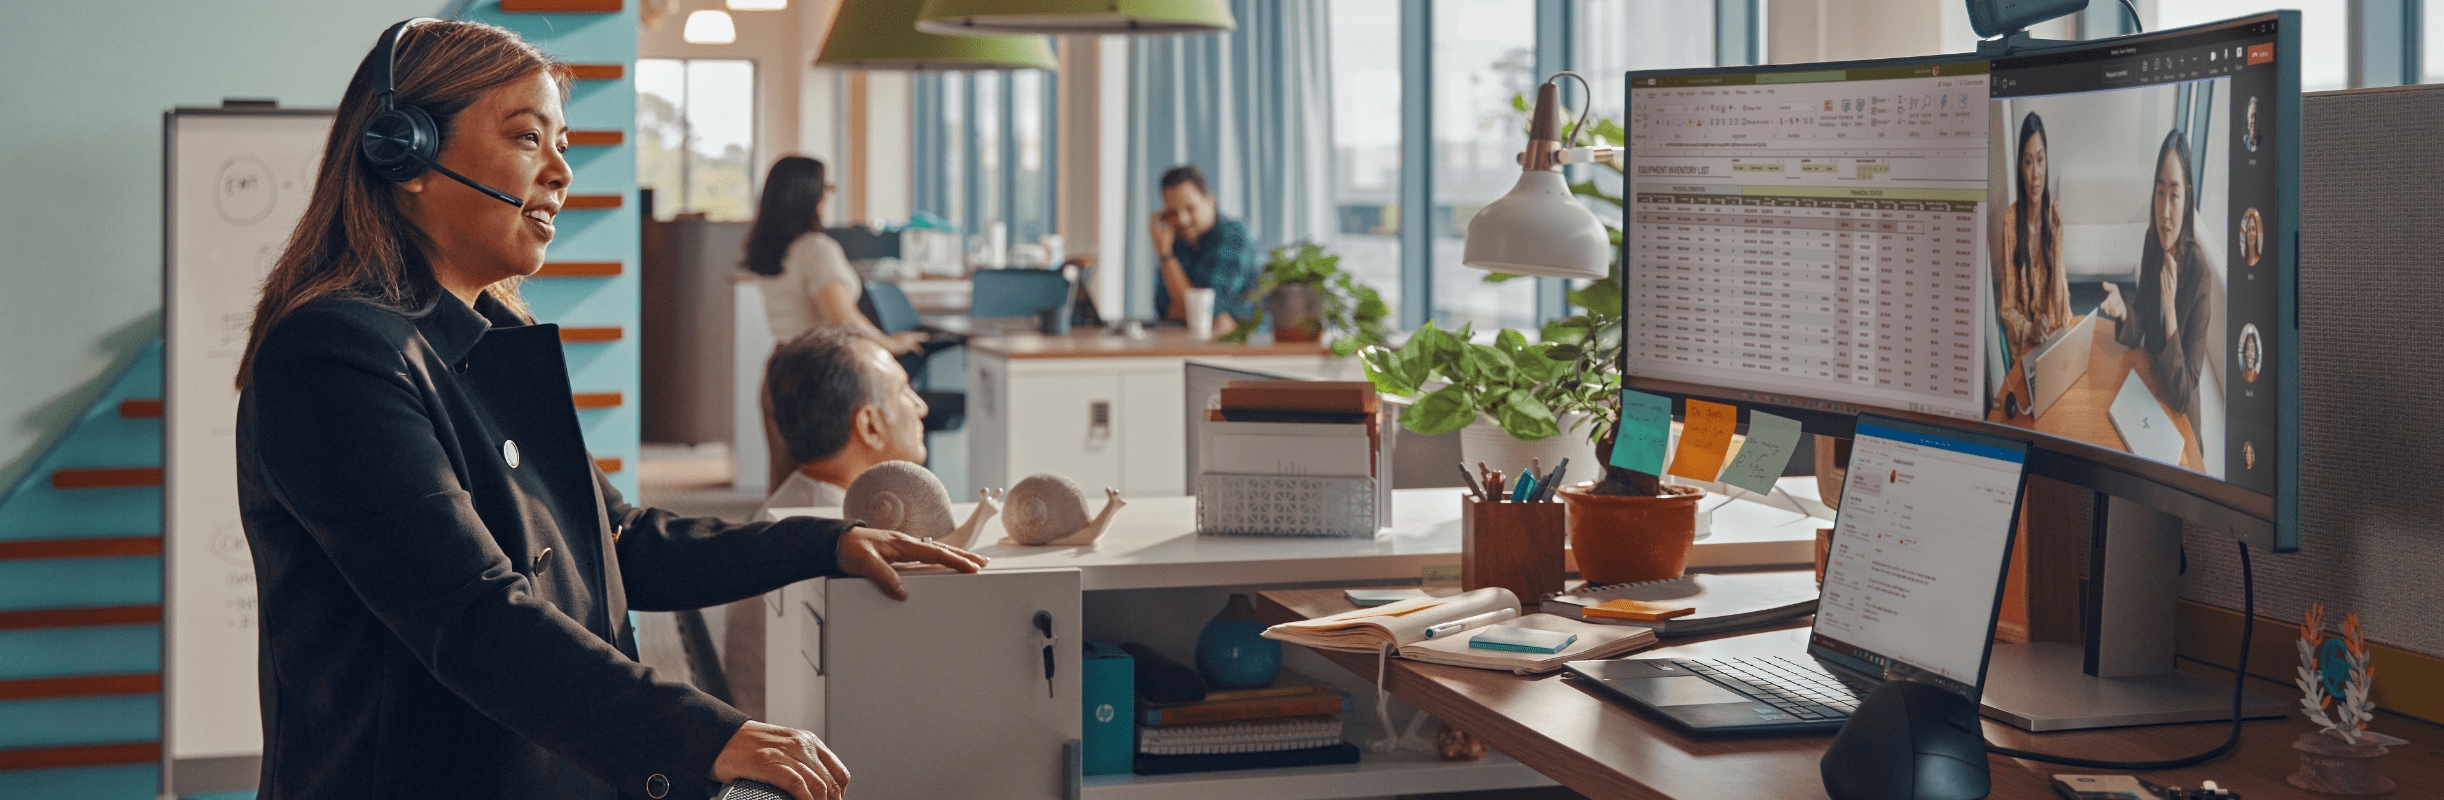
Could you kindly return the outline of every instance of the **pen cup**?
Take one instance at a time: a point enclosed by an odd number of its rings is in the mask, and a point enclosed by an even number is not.
[[[1566,506],[1558,502],[1481,502],[1463,495],[1461,582],[1467,591],[1496,585],[1510,590],[1519,598],[1525,613],[1533,613],[1531,604],[1564,588],[1565,568]]]

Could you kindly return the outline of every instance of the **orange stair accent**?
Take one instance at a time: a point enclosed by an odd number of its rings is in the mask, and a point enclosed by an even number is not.
[[[624,196],[620,194],[571,194],[565,200],[561,210],[603,210],[620,208],[624,201]]]
[[[162,620],[161,606],[145,605],[0,611],[0,630],[118,625],[158,623]]]
[[[161,748],[158,742],[10,749],[0,750],[0,771],[108,765],[153,763],[160,760]]]
[[[96,468],[64,469],[53,471],[51,478],[51,488],[64,490],[75,489],[144,487],[161,486],[164,472],[158,467],[126,467],[122,468]]]
[[[40,699],[160,693],[163,681],[158,673],[137,674],[86,676],[0,680],[0,700]]]
[[[161,418],[164,413],[164,405],[162,400],[157,398],[122,400],[117,411],[120,417],[133,419],[140,418]]]
[[[612,277],[620,275],[624,269],[623,263],[618,261],[573,261],[569,262],[546,262],[535,276],[548,278],[569,277]]]
[[[595,460],[597,467],[605,473],[616,473],[622,470],[624,463],[620,457],[602,457]]]
[[[603,326],[599,327],[562,327],[560,333],[563,343],[588,343],[617,341],[622,338],[623,332],[621,328],[616,326]]]
[[[161,555],[163,541],[157,536],[97,538],[17,541],[0,541],[0,561],[46,559]]]
[[[620,406],[624,400],[620,392],[580,392],[573,394],[572,399],[575,407],[581,409],[591,409],[612,408]]]
[[[573,130],[568,132],[568,144],[572,146],[616,146],[624,143],[624,130]]]
[[[625,65],[616,63],[606,64],[571,64],[567,66],[574,80],[616,80],[624,77]]]

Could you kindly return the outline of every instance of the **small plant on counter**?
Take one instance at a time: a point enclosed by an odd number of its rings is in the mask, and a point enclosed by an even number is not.
[[[1253,319],[1220,338],[1224,341],[1244,342],[1279,305],[1275,335],[1277,341],[1316,341],[1329,331],[1337,335],[1328,345],[1333,355],[1345,357],[1389,340],[1388,308],[1376,290],[1358,282],[1338,267],[1339,258],[1308,240],[1273,249],[1256,286],[1249,296],[1257,311]]]
[[[1416,399],[1399,418],[1403,428],[1431,436],[1456,431],[1484,417],[1518,440],[1535,441],[1566,433],[1559,420],[1574,414],[1586,414],[1577,427],[1592,441],[1607,437],[1617,417],[1618,361],[1621,344],[1620,296],[1616,282],[1607,280],[1570,292],[1570,298],[1584,313],[1549,323],[1533,344],[1517,330],[1499,330],[1491,344],[1473,343],[1471,326],[1448,332],[1429,322],[1397,349],[1379,346],[1366,349],[1362,362],[1369,379],[1383,392]]]

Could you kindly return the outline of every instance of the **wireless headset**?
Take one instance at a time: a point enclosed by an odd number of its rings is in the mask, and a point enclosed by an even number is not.
[[[430,18],[413,18],[393,25],[382,34],[376,49],[383,89],[379,95],[381,110],[370,122],[360,140],[360,151],[375,174],[394,182],[402,182],[416,178],[429,168],[487,195],[516,207],[523,207],[521,199],[458,174],[437,162],[442,136],[431,116],[419,106],[396,104],[396,53],[398,41],[406,29],[423,23],[438,21]]]

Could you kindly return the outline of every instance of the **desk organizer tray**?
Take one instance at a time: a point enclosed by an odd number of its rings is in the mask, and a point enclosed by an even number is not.
[[[1203,535],[1218,535],[1372,539],[1380,529],[1377,479],[1350,477],[1313,477],[1269,475],[1206,473],[1199,476],[1196,511],[1197,531]]]

